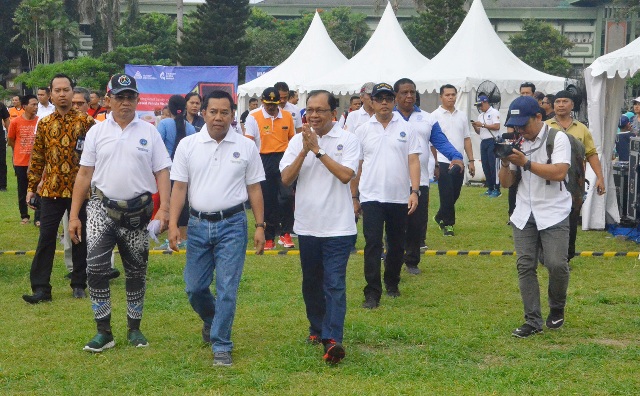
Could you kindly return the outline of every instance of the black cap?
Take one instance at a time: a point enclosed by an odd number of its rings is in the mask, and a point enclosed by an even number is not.
[[[395,93],[391,85],[390,85],[386,83],[377,83],[373,88],[371,96],[374,97],[382,93],[388,93],[395,97]]]
[[[116,74],[111,78],[110,83],[111,87],[109,92],[114,95],[124,91],[130,91],[138,93],[136,80],[132,77],[126,74]]]
[[[264,104],[278,104],[280,103],[280,99],[279,92],[273,87],[267,87],[263,92],[261,98]]]
[[[562,90],[555,94],[555,100],[563,98],[569,99],[574,102],[574,98],[570,91],[564,90]]]

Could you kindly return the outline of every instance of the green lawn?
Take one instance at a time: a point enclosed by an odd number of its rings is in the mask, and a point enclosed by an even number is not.
[[[245,395],[250,394],[298,395],[389,395],[510,394],[640,395],[640,294],[637,258],[580,257],[573,260],[565,327],[525,340],[513,339],[509,333],[523,321],[513,257],[427,256],[422,262],[423,275],[413,277],[403,272],[400,299],[382,298],[380,309],[369,311],[362,310],[363,256],[353,255],[348,268],[348,308],[345,332],[346,359],[336,368],[322,363],[320,348],[306,345],[307,325],[301,294],[298,256],[248,256],[241,284],[234,332],[234,367],[226,368],[213,367],[210,349],[202,344],[200,334],[201,323],[187,302],[181,273],[186,256],[151,255],[143,330],[149,339],[149,349],[126,347],[126,316],[123,278],[112,281],[113,325],[117,347],[95,356],[81,350],[95,332],[89,300],[74,300],[64,278],[65,270],[61,255],[56,256],[52,278],[54,302],[31,307],[20,296],[29,291],[30,256],[0,255],[0,394],[15,395],[48,394],[72,395],[83,394]],[[513,250],[510,228],[506,224],[507,195],[496,199],[481,197],[481,188],[465,187],[459,204],[455,238],[444,238],[431,223],[427,243],[432,250]],[[11,170],[9,192],[0,193],[0,250],[35,250],[37,231],[33,225],[20,226],[16,202],[15,179]],[[578,251],[638,251],[638,245],[613,238],[603,232],[578,232]],[[437,187],[431,193],[431,214],[438,206]],[[541,267],[541,285],[546,290],[546,271]],[[365,245],[360,236],[359,249]]]

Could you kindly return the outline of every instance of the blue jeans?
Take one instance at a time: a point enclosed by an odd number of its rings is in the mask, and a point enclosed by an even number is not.
[[[496,165],[496,157],[494,153],[495,141],[492,137],[481,141],[481,158],[483,171],[486,179],[485,184],[488,190],[500,190],[500,186],[499,181],[497,178]]]
[[[245,212],[240,212],[224,220],[213,222],[190,216],[187,233],[188,238],[184,276],[186,291],[190,304],[203,321],[211,326],[211,334],[212,348],[214,352],[231,351],[233,347],[231,339],[231,331],[236,309],[237,292],[245,260],[248,233],[247,228],[247,220]],[[216,270],[216,297],[211,293],[210,286],[213,280],[213,274]]]
[[[309,331],[310,335],[320,336],[321,339],[332,339],[341,343],[343,339],[343,330],[346,311],[346,269],[351,250],[356,240],[356,235],[332,237],[319,237],[299,235],[298,238],[302,271],[302,293],[306,308],[307,317],[310,323]]]

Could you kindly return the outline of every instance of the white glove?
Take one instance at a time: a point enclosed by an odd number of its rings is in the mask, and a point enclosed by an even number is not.
[[[149,233],[149,237],[156,242],[159,243],[159,241],[157,237],[158,234],[160,234],[160,229],[161,225],[160,220],[153,220],[151,221],[150,221],[147,227],[147,229]]]

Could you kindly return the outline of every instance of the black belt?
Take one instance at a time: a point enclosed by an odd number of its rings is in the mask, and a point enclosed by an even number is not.
[[[222,220],[245,210],[244,208],[244,204],[240,204],[235,206],[221,211],[215,212],[201,212],[197,211],[192,208],[189,209],[189,213],[197,218],[206,220],[214,222]]]
[[[110,208],[122,211],[134,211],[143,207],[151,202],[152,202],[152,194],[147,192],[141,195],[130,200],[113,200],[106,197],[102,191],[96,187],[93,187],[93,192],[102,202],[106,206]]]

